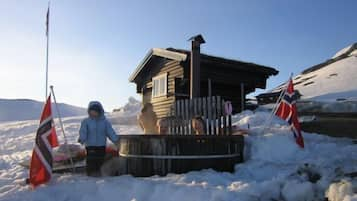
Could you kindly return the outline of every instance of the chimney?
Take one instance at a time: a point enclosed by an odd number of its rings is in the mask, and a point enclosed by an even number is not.
[[[191,49],[190,78],[190,98],[200,97],[200,45],[206,42],[203,38],[201,34],[194,36],[189,39],[191,42]]]

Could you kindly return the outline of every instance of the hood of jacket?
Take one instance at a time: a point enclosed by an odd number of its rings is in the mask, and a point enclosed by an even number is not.
[[[93,106],[95,105],[100,108],[99,117],[100,118],[104,118],[104,109],[102,105],[99,101],[91,101],[88,106],[88,109],[87,109],[89,113],[89,109]]]

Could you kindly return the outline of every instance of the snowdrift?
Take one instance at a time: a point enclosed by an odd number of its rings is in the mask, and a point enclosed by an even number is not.
[[[300,113],[306,113],[304,112],[311,113],[357,113],[357,101],[346,101],[332,102],[320,101],[322,102],[316,101],[301,101],[297,103],[299,109],[298,109]]]
[[[109,119],[110,119],[112,123],[122,124],[129,125],[136,125],[137,123],[137,115],[138,115],[140,111],[142,106],[141,102],[132,97],[129,97],[128,99],[128,103],[127,103],[122,107],[116,110],[112,114]]]
[[[23,186],[18,183],[28,176],[28,171],[18,165],[21,160],[29,157],[33,143],[37,121],[29,121],[13,122],[0,124],[0,154],[0,200],[32,200],[36,201],[49,200],[67,201],[84,200],[88,201],[125,200],[147,201],[166,200],[190,200],[194,201],[205,200],[242,201],[271,200],[302,201],[323,200],[326,195],[332,200],[341,200],[348,201],[356,198],[353,181],[349,181],[352,187],[334,184],[344,177],[345,172],[357,171],[357,146],[348,139],[340,139],[309,133],[304,133],[306,148],[302,150],[295,143],[288,126],[282,121],[275,118],[270,129],[263,134],[261,133],[265,120],[269,117],[269,113],[246,111],[233,117],[234,124],[251,130],[251,134],[246,137],[246,162],[235,166],[235,173],[216,172],[212,170],[206,170],[191,172],[184,174],[173,174],[163,177],[135,178],[131,176],[125,176],[105,178],[89,178],[83,175],[75,174],[54,174],[52,181],[48,184],[44,185],[33,191],[27,186]],[[81,118],[77,117],[65,118],[64,124],[70,142],[75,142],[78,136],[78,131]],[[120,133],[141,132],[137,126],[118,122],[113,125]],[[108,117],[112,118],[119,114],[114,114]]]
[[[295,90],[298,90],[301,95],[301,100],[306,101],[328,102],[349,101],[357,101],[357,42],[339,51],[330,59],[324,62],[308,68],[301,73],[293,77],[293,79]],[[281,85],[267,93],[279,92],[285,86]]]
[[[38,119],[43,108],[43,102],[27,99],[0,99],[0,122],[5,121],[12,121],[33,120]],[[67,117],[84,115],[87,113],[85,108],[82,108],[62,103],[58,104],[62,116]],[[57,117],[57,113],[52,105],[54,116]]]

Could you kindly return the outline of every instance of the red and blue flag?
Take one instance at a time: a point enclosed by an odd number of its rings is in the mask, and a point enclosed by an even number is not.
[[[50,180],[52,173],[52,164],[53,160],[52,153],[52,148],[58,146],[58,142],[53,120],[51,108],[51,96],[49,96],[46,102],[41,116],[40,123],[39,127],[38,127],[35,140],[35,144],[32,155],[30,167],[30,176],[29,181],[31,185],[35,187],[39,185],[47,182]]]
[[[300,124],[298,118],[296,103],[298,96],[295,92],[292,79],[290,79],[286,90],[282,97],[282,98],[278,106],[278,110],[274,113],[281,118],[286,121],[291,125],[291,129],[294,135],[297,144],[302,148],[304,148],[304,140],[302,135],[301,130]]]

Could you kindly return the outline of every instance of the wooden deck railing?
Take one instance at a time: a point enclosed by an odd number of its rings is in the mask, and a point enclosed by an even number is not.
[[[219,96],[214,96],[210,97],[203,97],[191,99],[185,99],[176,101],[172,107],[168,118],[169,126],[169,130],[170,134],[177,134],[186,135],[193,134],[192,125],[192,118],[199,116],[204,120],[205,124],[205,133],[208,135],[228,135],[232,134],[232,126],[231,117],[232,107],[229,101],[225,101]]]

